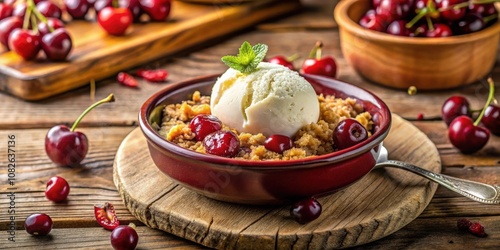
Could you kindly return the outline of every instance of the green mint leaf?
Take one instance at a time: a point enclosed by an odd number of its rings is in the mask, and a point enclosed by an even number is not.
[[[264,58],[266,54],[268,49],[267,45],[263,44],[258,44],[252,47],[246,40],[239,49],[239,52],[237,56],[232,56],[230,55],[222,57],[221,60],[228,66],[243,73],[250,73],[256,70],[258,65]]]

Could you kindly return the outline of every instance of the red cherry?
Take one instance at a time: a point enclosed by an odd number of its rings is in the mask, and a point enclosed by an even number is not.
[[[55,18],[60,19],[62,15],[62,11],[59,7],[58,5],[57,5],[53,2],[49,0],[45,0],[38,2],[36,5],[37,10],[44,16],[47,17],[51,17]]]
[[[139,0],[141,6],[143,11],[150,17],[152,21],[163,21],[169,16],[171,8],[171,0]]]
[[[411,33],[410,32],[410,37],[425,37],[427,35],[428,29],[428,28],[426,24],[421,24],[414,28],[413,29]]]
[[[222,122],[216,117],[212,115],[209,115],[201,114],[196,116],[191,120],[190,124],[190,128],[192,132],[196,134],[196,140],[201,141],[209,134],[210,134],[221,129],[222,127]]]
[[[106,7],[113,7],[112,2],[112,0],[96,0],[94,4],[94,8],[96,12],[99,12]]]
[[[109,34],[113,35],[118,36],[124,35],[129,27],[130,27],[133,20],[132,14],[130,10],[126,8],[122,8],[104,7],[98,14],[98,22],[101,27]]]
[[[41,48],[40,41],[40,37],[35,33],[31,30],[27,30],[19,28],[12,30],[9,36],[8,43],[11,50],[15,52],[25,60],[32,60],[36,58]]]
[[[428,29],[425,35],[427,37],[445,37],[452,36],[453,34],[452,30],[448,25],[440,23],[436,23],[433,25],[433,29]]]
[[[387,25],[384,17],[377,14],[373,12],[368,12],[361,18],[359,22],[360,26],[361,26],[368,29],[376,31],[383,32],[386,30]]]
[[[284,66],[290,69],[291,70],[295,70],[295,68],[293,64],[293,59],[287,58],[283,56],[277,55],[279,56],[275,56],[267,60],[267,62]]]
[[[119,225],[119,221],[116,215],[116,213],[114,207],[111,203],[106,202],[104,205],[94,205],[94,215],[99,225],[108,230],[112,230],[118,227]]]
[[[29,234],[42,236],[45,235],[49,234],[52,229],[53,224],[52,220],[49,215],[42,213],[38,213],[40,214],[32,214],[25,219],[24,225],[25,229]]]
[[[487,235],[483,226],[478,222],[472,222],[469,227],[468,230],[470,233],[479,237],[486,237]]]
[[[49,17],[48,19],[47,17],[47,22],[39,22],[37,26],[38,27],[38,31],[41,37],[43,38],[44,35],[51,32],[50,31],[49,26],[52,27],[53,30],[56,30],[60,28],[64,28],[64,24],[60,19]]]
[[[20,17],[16,16],[12,16],[4,19],[0,20],[0,43],[1,43],[8,49],[10,49],[8,44],[9,36],[13,30],[18,28],[22,28],[23,22],[23,21]]]
[[[63,28],[59,28],[50,33],[45,34],[42,38],[41,45],[42,45],[42,49],[46,55],[49,60],[54,61],[65,61],[72,48],[72,40],[67,30]]]
[[[315,46],[311,52],[308,59],[305,60],[302,65],[302,72],[306,74],[321,75],[335,78],[336,75],[337,67],[335,60],[331,57],[325,57],[321,58],[321,49],[323,45],[322,42],[317,42]]]
[[[55,176],[51,178],[50,178],[46,185],[46,189],[45,194],[46,198],[52,201],[56,202],[60,202],[66,200],[68,195],[70,191],[70,187],[67,181],[63,178],[59,176]]]
[[[74,19],[84,19],[89,10],[91,5],[90,4],[87,0],[63,0],[66,12]]]
[[[265,140],[264,145],[266,149],[277,153],[281,154],[285,151],[293,147],[293,143],[290,137],[283,135],[276,134],[270,136]]]
[[[355,145],[367,139],[368,137],[368,133],[364,126],[360,124],[357,120],[351,118],[347,118],[349,119],[342,120],[337,126],[334,130],[334,134],[333,137],[334,143],[338,150],[341,150]]]
[[[130,225],[122,225],[115,228],[112,232],[110,237],[111,239],[111,244],[114,250],[131,250],[135,249],[138,243],[139,238],[137,233],[135,229],[135,225],[131,223]]]
[[[465,97],[461,96],[451,96],[444,102],[441,111],[443,121],[448,125],[453,121],[456,117],[464,115],[469,116],[470,114],[470,105],[468,101]]]
[[[1,3],[0,4],[0,20],[4,19],[12,15],[13,11],[13,9],[12,5],[7,4],[3,2]]]
[[[13,12],[12,15],[15,16],[21,17],[23,20],[26,12],[26,3],[24,2],[17,2],[14,6]]]
[[[377,6],[375,10],[378,15],[384,16],[387,21],[391,22],[395,20],[402,19],[406,18],[410,12],[411,8],[413,5],[413,1],[401,0],[381,0],[380,4]]]
[[[389,34],[395,35],[398,36],[410,36],[411,32],[412,33],[410,29],[406,28],[406,26],[407,22],[404,20],[395,20],[388,25],[386,32]]]
[[[466,2],[466,0],[439,0],[441,1],[437,1],[437,8],[440,9],[444,9],[446,10],[440,12],[440,17],[448,21],[456,21],[464,17],[466,13],[467,9],[465,8],[453,8],[453,5],[454,6],[461,3]]]
[[[136,22],[140,21],[140,18],[143,13],[142,7],[141,6],[139,2],[139,0],[118,0],[118,5],[119,7],[128,8],[131,12],[133,17],[133,21]]]
[[[471,33],[476,32],[483,29],[486,26],[483,19],[480,15],[471,13],[467,13],[463,18],[454,23],[453,28],[454,33],[459,34],[467,34]]]
[[[471,154],[478,151],[485,146],[489,138],[489,131],[485,128],[474,125],[474,124],[471,118],[467,116],[459,116],[452,121],[449,127],[448,134],[449,139],[453,146],[459,149],[462,153],[467,154]]]
[[[302,200],[295,203],[293,205],[290,212],[291,215],[298,223],[303,224],[307,223],[316,219],[319,217],[322,211],[322,207],[320,203],[314,198],[310,198],[308,199]]]
[[[491,133],[497,136],[500,136],[500,106],[490,104],[485,110],[484,116],[481,120],[482,124],[487,128],[488,128]]]
[[[207,153],[219,156],[226,157],[232,157],[236,155],[239,151],[240,145],[239,139],[237,135],[230,131],[224,131],[220,130],[212,133],[206,136],[203,140],[203,144],[205,148]]]

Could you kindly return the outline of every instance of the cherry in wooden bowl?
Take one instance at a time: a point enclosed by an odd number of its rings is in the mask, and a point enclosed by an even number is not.
[[[342,189],[356,182],[372,170],[377,160],[381,143],[388,134],[391,123],[391,115],[389,109],[383,101],[368,91],[353,85],[322,76],[304,75],[305,79],[309,81],[318,94],[334,95],[340,98],[355,97],[372,116],[374,123],[373,135],[360,143],[354,146],[327,154],[298,160],[279,160],[257,161],[229,158],[195,152],[181,147],[162,138],[158,133],[156,128],[161,124],[162,109],[168,104],[179,103],[185,100],[195,91],[200,91],[202,95],[209,95],[218,75],[213,75],[189,80],[170,85],[151,96],[142,106],[139,113],[139,125],[147,140],[149,152],[156,166],[165,174],[185,187],[211,198],[224,201],[246,204],[283,204],[310,197],[329,194]]]
[[[435,90],[448,89],[466,85],[476,82],[490,72],[496,60],[500,36],[500,21],[482,30],[468,34],[434,38],[424,37],[409,37],[397,36],[377,31],[370,30],[359,25],[358,22],[370,7],[372,0],[344,0],[339,2],[334,11],[334,17],[339,26],[340,42],[342,52],[347,61],[360,75],[373,82],[393,88],[406,89],[411,86],[415,86],[420,90]]]

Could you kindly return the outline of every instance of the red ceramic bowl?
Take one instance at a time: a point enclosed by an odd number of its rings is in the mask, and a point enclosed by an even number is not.
[[[330,194],[356,182],[372,170],[377,160],[379,147],[389,131],[391,120],[391,114],[385,103],[370,92],[353,85],[328,78],[318,76],[304,75],[318,93],[331,94],[342,98],[353,97],[363,104],[365,110],[371,113],[375,124],[373,134],[370,138],[350,148],[324,155],[311,157],[306,159],[281,161],[253,161],[227,158],[200,153],[185,149],[162,138],[152,124],[160,124],[161,111],[166,104],[177,103],[188,99],[191,94],[198,89],[203,95],[209,95],[218,75],[213,75],[189,80],[175,84],[170,85],[152,96],[142,105],[139,115],[139,125],[147,140],[150,154],[156,166],[164,173],[180,184],[205,196],[224,201],[247,204],[281,204],[308,197]]]

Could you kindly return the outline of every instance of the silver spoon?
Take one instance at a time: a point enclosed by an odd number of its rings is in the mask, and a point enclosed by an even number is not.
[[[388,152],[385,147],[382,147],[376,164],[374,168],[391,167],[407,170],[437,183],[459,194],[476,201],[487,204],[500,204],[500,186],[496,185],[492,185],[466,180],[432,172],[421,168],[411,164],[400,161],[392,160],[388,160]]]

